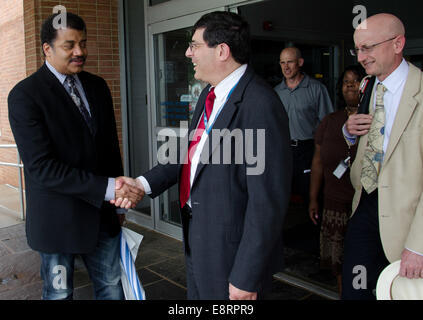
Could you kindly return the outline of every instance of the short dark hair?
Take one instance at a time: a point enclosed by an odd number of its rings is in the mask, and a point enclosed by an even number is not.
[[[40,34],[41,40],[41,47],[44,43],[48,43],[52,47],[54,42],[57,36],[57,30],[53,25],[54,19],[61,13],[57,13],[50,16],[43,22]],[[85,32],[87,31],[85,22],[81,17],[75,14],[66,11],[66,27],[68,28],[77,30]]]
[[[234,13],[221,11],[216,11],[204,15],[197,21],[193,28],[193,33],[198,29],[204,28],[203,38],[209,47],[215,47],[223,42],[228,45],[235,61],[241,64],[249,63],[251,50],[250,43],[250,31],[249,24],[239,15]]]
[[[343,84],[343,79],[346,73],[349,71],[353,72],[357,77],[360,82],[364,77],[366,74],[364,68],[360,65],[351,65],[347,67],[346,67],[340,76],[337,82],[336,88],[337,94],[337,109],[341,110],[345,108],[346,106],[346,102],[344,98],[342,90]]]

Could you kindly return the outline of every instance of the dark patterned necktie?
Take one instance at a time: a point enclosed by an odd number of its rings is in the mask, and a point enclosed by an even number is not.
[[[76,87],[75,80],[76,79],[72,76],[67,76],[65,80],[65,82],[67,85],[69,90],[68,91],[73,101],[78,108],[86,123],[92,135],[94,135],[94,129],[92,119],[81,97],[79,92]]]
[[[180,203],[182,209],[190,197],[190,184],[191,162],[192,158],[195,152],[197,146],[205,129],[204,118],[203,120],[204,114],[201,115],[199,124],[196,130],[192,141],[189,146],[187,155],[187,159],[182,166],[182,170],[180,184]],[[214,103],[216,97],[214,91],[213,87],[209,92],[205,102],[207,119],[210,119],[210,115],[212,111]]]

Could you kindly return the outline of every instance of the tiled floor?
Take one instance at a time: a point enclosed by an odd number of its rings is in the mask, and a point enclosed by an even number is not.
[[[0,185],[0,228],[11,226],[17,224],[21,222],[20,203],[19,199],[20,195],[17,189],[6,185]]]
[[[145,290],[147,299],[152,300],[186,300],[186,280],[183,247],[182,242],[167,236],[129,222],[126,226],[144,236],[135,264],[140,279]],[[2,224],[4,216],[0,211],[0,300],[39,300],[41,296],[42,282],[39,274],[40,262],[39,255],[28,247],[25,234],[25,224],[16,219],[11,224]],[[322,298],[305,290],[287,284],[275,279],[272,291],[268,298],[272,300],[314,300]],[[318,266],[312,261],[313,255],[302,254],[300,250],[286,248],[285,253],[287,259],[288,271],[306,274],[316,270]],[[92,287],[88,275],[82,262],[77,259],[75,268],[74,281],[74,298],[80,300],[89,300],[93,298]]]
[[[146,293],[147,299],[156,300],[186,300],[186,282],[183,249],[181,242],[151,230],[129,223],[127,227],[144,235],[144,239],[141,244],[136,262],[137,271]],[[39,268],[40,262],[39,255],[27,246],[24,231],[24,223],[0,229],[0,300],[40,300],[42,284],[39,274]],[[320,299],[319,297],[301,289],[285,284],[278,280],[274,280],[273,292],[268,299],[295,300]],[[83,263],[77,260],[74,278],[75,294],[74,299],[92,300],[92,287]]]

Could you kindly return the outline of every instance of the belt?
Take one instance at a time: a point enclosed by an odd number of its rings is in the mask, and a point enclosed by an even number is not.
[[[296,147],[306,145],[313,144],[314,142],[314,140],[313,139],[303,140],[299,140],[293,139],[295,140],[291,140],[291,145],[292,147]]]

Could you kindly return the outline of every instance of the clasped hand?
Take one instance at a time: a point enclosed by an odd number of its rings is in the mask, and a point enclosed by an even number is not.
[[[117,207],[128,209],[135,208],[138,203],[142,200],[145,194],[144,189],[142,185],[139,180],[128,177],[121,176],[115,179],[115,199],[109,202]]]
[[[361,136],[366,134],[369,132],[373,118],[372,115],[364,114],[352,114],[354,115],[350,115],[346,123],[346,130],[347,130],[349,134],[354,135]]]

